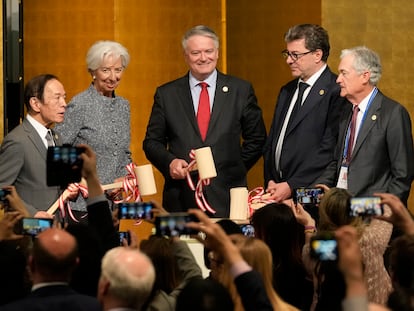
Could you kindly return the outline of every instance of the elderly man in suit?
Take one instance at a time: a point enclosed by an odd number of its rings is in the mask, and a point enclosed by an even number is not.
[[[406,205],[414,174],[414,157],[412,133],[410,116],[405,108],[400,104],[382,94],[377,88],[377,84],[381,76],[382,69],[379,56],[373,51],[365,47],[356,47],[342,51],[337,82],[341,89],[340,95],[346,98],[353,104],[342,117],[340,122],[339,135],[334,158],[320,177],[316,182],[322,184],[348,189],[353,196],[370,196],[374,193],[392,193],[401,199]]]
[[[68,310],[102,310],[97,298],[79,294],[69,287],[68,283],[72,273],[79,261],[77,245],[75,238],[63,229],[51,228],[40,233],[34,241],[32,252],[29,258],[29,266],[33,283],[32,290],[30,294],[26,297],[4,306],[0,309],[6,311],[17,310],[58,310],[63,311]]]
[[[208,203],[216,212],[214,217],[229,217],[230,188],[247,186],[246,176],[247,172],[261,156],[266,134],[266,130],[252,85],[246,81],[219,72],[216,68],[219,52],[219,40],[216,34],[206,26],[196,26],[185,34],[182,42],[185,59],[190,69],[188,74],[174,81],[165,84],[157,88],[143,146],[146,156],[164,176],[165,180],[163,196],[163,205],[169,211],[184,211],[197,206],[194,194],[187,183],[186,176],[190,160],[190,150],[208,146],[211,147],[218,177],[213,178],[210,185],[204,187],[204,197]],[[194,170],[191,174],[195,182],[198,178]]]
[[[59,187],[48,187],[46,180],[46,163],[47,149],[48,145],[54,143],[47,141],[48,129],[55,123],[62,122],[64,118],[64,113],[66,109],[66,103],[65,99],[66,93],[62,84],[55,75],[48,74],[44,74],[35,77],[28,82],[25,88],[24,95],[24,101],[27,109],[27,113],[26,117],[20,125],[13,130],[4,138],[0,152],[0,186],[14,185],[18,193],[25,203],[31,215],[35,215],[39,211],[45,211],[56,201],[60,193]],[[61,144],[60,138],[54,133],[54,140],[57,145]]]
[[[339,87],[335,84],[336,76],[326,64],[330,50],[329,38],[327,31],[318,25],[308,24],[302,24],[291,27],[285,35],[286,49],[282,53],[295,79],[283,86],[280,91],[270,131],[264,150],[264,176],[267,193],[271,194],[271,198],[277,201],[282,201],[291,197],[295,188],[310,186],[332,159],[337,137],[339,117],[345,101],[339,97]]]

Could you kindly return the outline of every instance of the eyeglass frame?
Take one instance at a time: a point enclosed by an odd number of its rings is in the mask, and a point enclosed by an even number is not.
[[[286,59],[289,57],[291,57],[293,61],[296,61],[302,57],[313,52],[315,52],[315,50],[311,50],[303,53],[290,52],[286,49],[281,52],[282,56]]]

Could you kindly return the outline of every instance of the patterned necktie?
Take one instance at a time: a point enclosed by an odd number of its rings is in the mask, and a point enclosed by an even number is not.
[[[52,132],[49,128],[46,135],[46,138],[48,147],[52,147],[55,146],[55,142],[54,141]]]
[[[359,110],[359,109],[356,105],[353,110],[353,112],[351,120],[349,127],[349,136],[347,148],[346,162],[349,163],[351,159],[352,154],[354,145],[356,128],[356,123]]]
[[[207,91],[208,84],[204,82],[199,83],[199,84],[202,89],[200,93],[199,103],[198,107],[197,116],[197,120],[201,136],[204,142],[207,132],[210,119],[210,102],[209,98],[208,89]]]

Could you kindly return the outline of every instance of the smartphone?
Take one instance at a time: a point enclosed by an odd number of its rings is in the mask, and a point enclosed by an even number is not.
[[[66,188],[68,184],[81,181],[81,173],[83,163],[80,155],[84,152],[84,148],[68,145],[64,145],[62,146],[56,146],[48,147],[47,156],[47,186],[59,186],[62,188]]]
[[[250,237],[254,237],[255,235],[255,233],[253,225],[249,224],[241,224],[240,227],[241,230],[243,235]]]
[[[199,232],[186,227],[187,222],[198,222],[198,219],[194,215],[187,213],[182,213],[171,213],[167,215],[157,216],[155,220],[156,235],[169,236],[194,235]]]
[[[338,259],[338,255],[337,242],[333,233],[319,233],[311,238],[310,243],[310,253],[311,257],[321,261],[335,261]]]
[[[131,242],[131,237],[129,232],[127,231],[120,231],[119,233],[118,231],[119,237],[120,246],[123,246],[123,241],[125,238],[128,244],[129,246]]]
[[[7,201],[6,196],[11,193],[10,190],[0,188],[0,203],[8,202]]]
[[[324,193],[323,189],[319,188],[296,188],[294,192],[294,198],[296,202],[302,204],[302,205],[309,204],[319,204]]]
[[[43,231],[52,227],[53,225],[53,219],[43,218],[22,218],[16,225],[15,230],[16,234],[20,234],[24,235],[35,236]]]
[[[358,216],[362,217],[379,216],[383,215],[384,211],[383,206],[381,203],[381,197],[355,197],[350,199],[350,215],[356,217]]]
[[[124,219],[138,219],[151,220],[153,217],[153,211],[152,213],[153,203],[151,202],[124,202],[126,203],[122,203],[118,204],[118,218],[119,220]]]

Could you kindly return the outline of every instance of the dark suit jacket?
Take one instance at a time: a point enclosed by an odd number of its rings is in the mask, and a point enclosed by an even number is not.
[[[261,155],[266,133],[261,110],[258,105],[252,85],[246,81],[218,72],[216,89],[211,117],[206,139],[203,143],[199,132],[189,86],[189,74],[157,88],[154,98],[154,103],[148,125],[143,147],[147,158],[165,177],[163,204],[169,211],[181,211],[196,207],[194,192],[190,190],[186,180],[172,180],[169,173],[169,163],[176,158],[180,158],[190,162],[189,154],[191,150],[207,146],[211,147],[218,177],[213,178],[210,185],[205,187],[206,198],[209,203],[217,212],[215,217],[229,217],[229,189],[235,187],[246,186],[246,173],[254,165]]]
[[[0,307],[0,311],[19,311],[23,310],[28,311],[32,310],[41,311],[57,311],[55,310],[64,311],[98,311],[102,310],[101,306],[96,298],[79,294],[73,290],[69,286],[61,285],[54,285],[40,288],[30,293],[27,297],[4,306]]]
[[[321,174],[323,170],[332,159],[338,132],[339,117],[345,101],[339,95],[339,87],[336,83],[336,75],[327,67],[312,87],[300,110],[286,130],[281,153],[280,166],[282,173],[282,179],[276,170],[275,161],[275,152],[278,139],[290,104],[298,83],[298,78],[283,86],[279,94],[271,127],[264,151],[264,167],[265,187],[271,179],[276,182],[282,182],[287,181],[291,189],[309,186]]]
[[[398,103],[378,92],[370,106],[365,119],[359,131],[348,170],[348,189],[353,196],[368,196],[376,192],[386,192],[394,194],[406,203],[409,193],[414,174],[414,155],[410,116],[404,107]],[[342,162],[347,130],[352,113],[352,107],[348,107],[348,112],[343,115],[340,125],[340,130],[334,158],[317,182],[325,184],[331,187],[336,186]]]
[[[0,156],[0,188],[9,185],[14,185],[19,195],[27,205],[29,211],[33,216],[38,210],[45,211],[57,200],[61,192],[59,187],[48,187],[46,181],[46,164],[47,150],[41,138],[26,118],[22,123],[10,132],[4,139],[1,147]],[[60,138],[55,136],[57,140],[56,144],[61,144]]]

